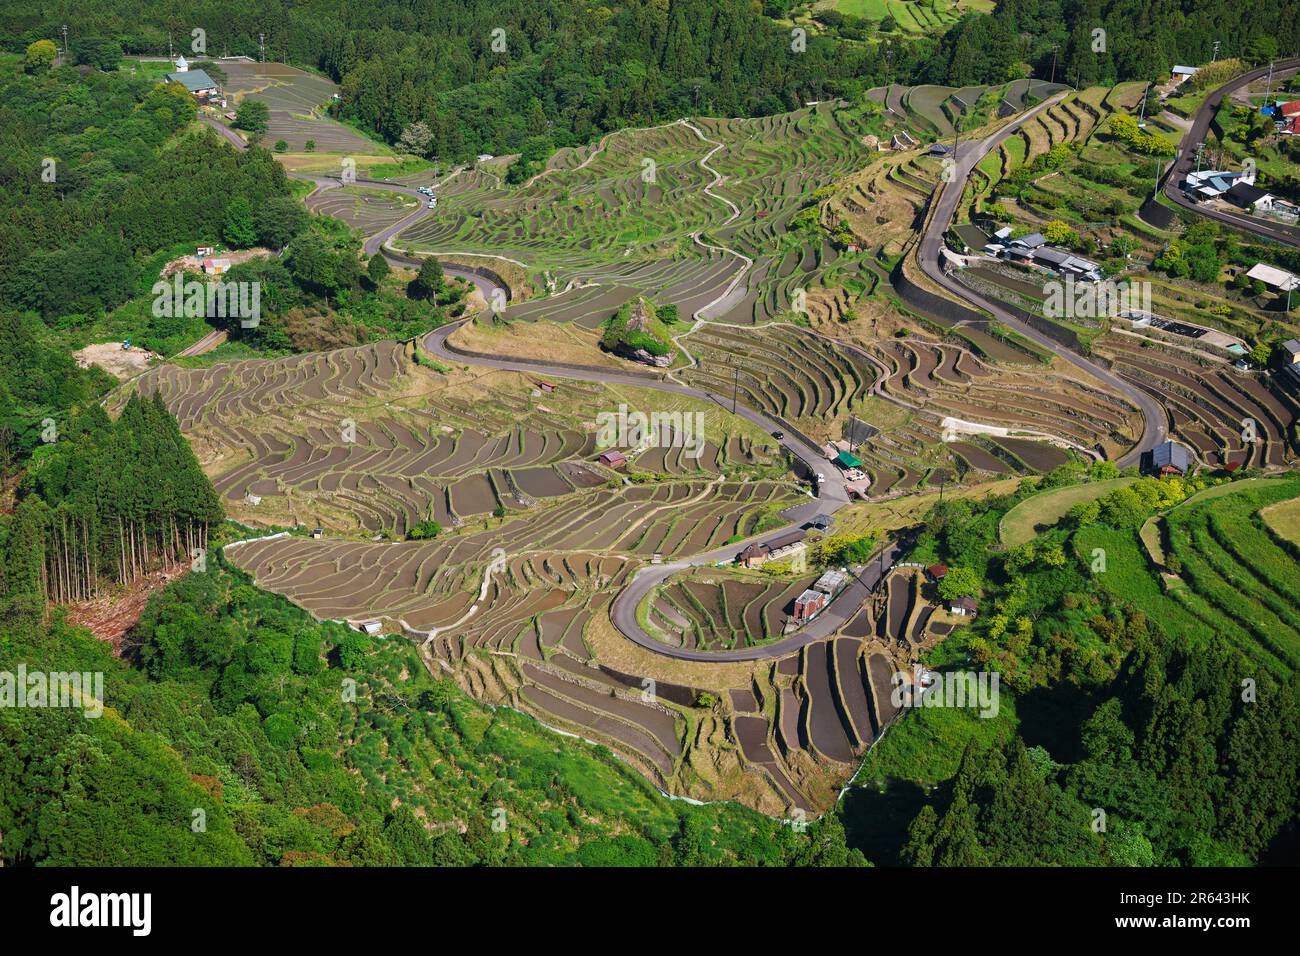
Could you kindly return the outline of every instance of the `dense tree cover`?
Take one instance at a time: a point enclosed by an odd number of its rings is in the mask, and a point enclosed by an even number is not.
[[[1296,843],[1300,803],[1300,683],[1281,684],[1259,674],[1257,667],[1226,650],[1181,648],[1176,640],[1143,640],[1126,659],[1122,672],[1079,729],[1082,760],[1060,765],[1041,747],[1027,748],[1019,737],[984,750],[972,741],[955,776],[913,819],[901,861],[915,865],[1248,865]]]
[[[586,142],[610,130],[685,115],[759,115],[792,109],[804,101],[842,94],[856,100],[864,89],[890,82],[995,83],[1031,74],[1081,85],[1154,78],[1178,62],[1205,63],[1219,39],[1222,53],[1255,61],[1300,47],[1298,1],[1229,3],[1218,0],[1153,8],[1143,0],[1000,0],[992,15],[968,14],[940,37],[901,38],[890,23],[819,10],[815,27],[797,35],[768,17],[785,15],[787,3],[744,0],[628,0],[602,4],[592,0],[480,0],[472,5],[384,0],[359,6],[336,0],[258,3],[198,2],[183,19],[159,0],[107,0],[89,12],[66,1],[38,9],[16,9],[0,14],[0,30],[17,53],[33,41],[55,37],[61,23],[70,18],[97,49],[116,44],[130,53],[158,53],[167,48],[167,38],[203,26],[209,50],[257,56],[259,32],[268,37],[268,57],[321,69],[343,86],[339,113],[422,155],[458,162],[481,152],[524,154],[511,179],[522,182],[551,148]]]
[[[928,80],[958,85],[1000,82],[1024,74],[1027,66],[1037,76],[1080,87],[1129,79],[1152,80],[1167,74],[1176,63],[1202,64],[1212,60],[1215,41],[1220,42],[1219,56],[1240,56],[1256,62],[1267,62],[1270,42],[1273,54],[1293,55],[1300,46],[1300,4],[1293,0],[1276,3],[1256,0],[1234,3],[1220,0],[1152,5],[1148,0],[1000,0],[991,16],[968,15],[947,31],[927,69]]]
[[[0,860],[7,864],[510,865],[862,865],[834,814],[801,831],[730,803],[698,807],[668,800],[604,749],[562,740],[521,713],[479,706],[449,681],[430,679],[413,644],[374,640],[337,624],[316,622],[281,598],[261,592],[214,560],[207,571],[190,573],[153,597],[125,644],[128,662],[113,658],[106,646],[56,617],[47,625],[0,615],[0,669],[27,666],[105,671],[105,717],[86,720],[79,711],[0,710]],[[204,829],[194,829],[195,810],[203,811]]]
[[[672,350],[672,333],[658,317],[656,305],[643,297],[625,304],[603,324],[600,345],[604,350],[631,353],[643,351],[653,356],[667,356]]]
[[[80,368],[65,348],[53,341],[53,337],[36,314],[0,310],[0,480],[7,479],[15,466],[24,461],[41,442],[45,423],[103,393],[113,382],[112,376],[96,368]]]
[[[998,540],[1001,516],[1026,495],[1092,478],[1114,477],[1113,464],[1069,462],[1014,494],[973,502],[967,499],[948,499],[931,510],[917,540],[916,561],[946,563],[950,570],[938,592],[947,599],[975,593],[981,595],[980,616],[963,632],[966,649],[974,663],[1000,672],[1003,684],[1022,692],[1063,683],[1093,689],[1114,679],[1126,654],[1150,631],[1146,616],[1119,607],[1086,566],[1074,556],[1070,537],[1081,527],[1097,523],[1132,532],[1156,510],[1178,502],[1202,485],[1177,480],[1144,479],[1073,509],[1062,522],[1027,544],[1005,549]]]
[[[29,527],[23,535],[11,537],[0,556],[4,568],[42,566],[38,582],[28,574],[8,584],[28,589],[39,583],[41,597],[56,602],[88,599],[109,584],[131,582],[156,569],[190,561],[207,547],[209,527],[223,517],[218,499],[176,423],[157,395],[145,400],[134,394],[115,423],[98,404],[92,404],[66,423],[56,423],[45,444],[37,449],[21,482],[19,508]]]
[[[179,85],[95,72],[82,76],[73,68],[60,68],[38,75],[15,74],[0,78],[0,287],[0,298],[7,306],[37,311],[48,321],[115,308],[148,288],[158,276],[145,273],[144,264],[158,251],[221,238],[233,203],[255,209],[290,192],[284,170],[265,150],[238,153],[211,131],[185,132],[196,116],[193,100]]]
[[[1072,548],[1071,536],[1098,524],[1132,536],[1153,512],[1174,505],[1204,485],[1199,481],[1142,479],[1075,506],[1061,523],[1029,543],[1003,550],[996,543],[998,523],[1009,507],[1026,493],[981,502],[949,501],[933,510],[918,540],[922,560],[935,556],[979,570],[987,599],[980,618],[949,639],[960,647],[945,654],[1000,673],[1002,684],[1015,690],[1020,711],[1036,694],[1039,706],[1064,693],[1072,719],[1059,735],[1043,735],[1042,728],[1023,725],[1024,737],[1051,738],[1052,753],[1013,734],[991,747],[971,741],[954,776],[915,811],[900,862],[918,865],[1244,865],[1294,854],[1300,830],[1300,682],[1293,672],[1279,678],[1228,641],[1195,643],[1131,607],[1119,606],[1097,582],[1101,570],[1088,567],[1095,555]],[[1071,462],[1045,477],[1040,487],[1061,487],[1083,478],[1084,466]],[[1093,465],[1092,478],[1113,477],[1114,469]]]
[[[257,3],[198,2],[182,21],[164,3],[111,0],[93,9],[11,10],[0,15],[0,30],[20,52],[32,40],[52,37],[69,16],[84,34],[115,38],[129,53],[166,50],[168,32],[203,25],[209,49],[257,56],[259,32],[268,34],[268,57],[321,69],[343,85],[341,115],[375,129],[393,143],[421,122],[424,134],[407,138],[417,152],[457,161],[482,153],[520,152],[532,138],[537,150],[584,142],[608,130],[685,114],[746,115],[785,111],[808,99],[858,91],[923,60],[925,52],[891,44],[888,55],[871,45],[816,33],[797,38],[762,15],[750,0],[628,0],[607,4],[569,0],[484,0],[470,4],[385,0],[360,6],[333,0]]]
[[[0,248],[0,303],[40,314],[54,336],[20,315],[0,318],[0,347],[20,353],[22,333],[50,347],[22,357],[22,366],[72,364],[57,358],[57,340],[131,338],[136,346],[169,353],[201,336],[207,316],[159,315],[150,290],[167,260],[193,252],[195,244],[223,243],[234,250],[262,245],[285,255],[237,264],[223,281],[260,283],[261,325],[255,330],[231,330],[257,349],[283,351],[348,346],[387,336],[407,337],[441,324],[463,299],[463,283],[445,283],[430,301],[411,301],[398,282],[362,283],[361,239],[340,222],[310,215],[292,195],[283,167],[263,148],[238,152],[209,129],[194,130],[194,101],[178,85],[61,68],[32,75],[14,74],[0,80],[0,140],[7,148],[0,170]],[[0,370],[0,431],[13,456],[33,447],[31,435],[44,410],[61,411],[92,394],[91,374],[60,368],[62,401],[43,400]]]

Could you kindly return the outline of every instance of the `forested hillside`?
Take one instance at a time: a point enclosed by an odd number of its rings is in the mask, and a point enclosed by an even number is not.
[[[262,246],[268,251],[229,270],[227,281],[260,283],[262,325],[250,331],[231,330],[242,346],[266,353],[355,344],[377,337],[411,335],[439,324],[459,305],[458,288],[434,301],[406,296],[400,277],[366,278],[360,240],[344,223],[310,215],[294,196],[288,176],[269,150],[254,147],[240,153],[197,120],[194,100],[179,87],[120,72],[83,71],[71,66],[24,68],[21,56],[0,58],[0,377],[0,478],[38,446],[42,424],[101,394],[111,383],[105,372],[78,367],[69,353],[91,342],[131,340],[134,346],[169,356],[223,323],[179,309],[159,311],[152,290],[165,264],[205,243],[240,249]]]
[[[318,624],[283,599],[258,590],[214,560],[204,572],[191,573],[152,599],[139,625],[128,636],[128,662],[113,658],[108,646],[55,617],[48,626],[7,613],[0,621],[0,670],[25,660],[29,667],[105,672],[105,715],[90,721],[74,710],[0,708],[0,861],[7,865],[747,865],[796,866],[861,864],[861,855],[846,848],[843,827],[834,815],[802,832],[733,803],[698,807],[668,800],[604,749],[561,739],[522,714],[477,705],[449,681],[432,681],[412,643],[374,640],[338,624]]]
[[[782,112],[806,100],[847,95],[890,82],[964,85],[997,82],[1028,74],[1055,78],[1078,85],[1153,77],[1178,62],[1205,63],[1220,40],[1220,54],[1259,59],[1300,50],[1300,4],[1257,1],[1151,5],[1140,0],[1000,0],[993,15],[967,14],[942,35],[903,39],[888,22],[808,12],[807,5],[724,0],[625,0],[603,4],[588,0],[478,0],[467,2],[383,0],[358,6],[337,0],[257,3],[196,2],[183,14],[156,0],[112,0],[89,9],[69,1],[0,12],[0,29],[16,52],[35,39],[55,37],[64,21],[78,34],[116,42],[128,53],[165,53],[169,35],[184,49],[192,28],[205,29],[209,55],[259,55],[258,34],[266,34],[266,57],[320,69],[344,86],[340,114],[396,142],[414,123],[423,122],[431,135],[419,138],[421,152],[454,162],[481,152],[520,152],[535,138],[554,148],[588,141],[605,131],[683,115],[739,116]],[[799,18],[807,42],[796,42],[789,24],[765,17],[763,11]],[[1105,31],[1104,51],[1094,52],[1097,28]]]
[[[145,400],[134,394],[115,423],[98,404],[91,405],[73,419],[66,433],[39,448],[23,478],[19,522],[26,532],[12,539],[8,564],[32,565],[32,555],[43,556],[42,591],[47,600],[61,603],[89,599],[107,586],[134,582],[153,570],[188,563],[207,550],[209,529],[224,517],[219,501],[176,423],[157,396]]]

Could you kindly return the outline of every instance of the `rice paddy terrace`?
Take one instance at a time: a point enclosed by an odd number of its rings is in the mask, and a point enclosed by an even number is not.
[[[714,424],[699,459],[685,463],[679,451],[650,448],[633,457],[636,469],[657,480],[624,483],[594,463],[594,438],[584,422],[611,400],[600,387],[567,382],[541,399],[529,378],[512,373],[436,372],[416,361],[413,344],[386,343],[269,361],[239,361],[196,370],[159,365],[133,386],[163,395],[233,512],[247,521],[333,528],[319,540],[296,532],[227,545],[224,555],[263,587],[283,594],[319,618],[383,622],[387,631],[420,641],[429,668],[452,676],[479,699],[518,708],[552,725],[606,744],[671,793],[740,799],[771,813],[826,807],[855,761],[888,720],[888,676],[904,666],[908,644],[872,632],[814,643],[783,659],[718,671],[705,664],[672,673],[608,662],[608,605],[634,572],[657,555],[666,560],[698,554],[751,536],[797,499],[789,482],[771,476],[771,450],[756,433]],[[393,540],[428,515],[447,524],[433,540]]]
[[[1077,550],[1105,547],[1111,560],[1107,573],[1099,577],[1104,585],[1153,619],[1160,620],[1189,642],[1226,642],[1285,680],[1300,666],[1300,618],[1295,609],[1294,588],[1300,581],[1296,542],[1279,531],[1269,519],[1274,509],[1293,507],[1300,490],[1300,481],[1294,477],[1256,478],[1207,489],[1144,526],[1139,542],[1130,534],[1095,527],[1076,541]]]
[[[939,474],[1025,474],[1049,470],[1067,459],[1070,450],[1113,459],[1131,448],[1141,430],[1141,418],[1130,404],[1095,384],[1050,368],[995,365],[957,343],[920,338],[864,338],[854,347],[789,324],[764,328],[761,335],[716,324],[704,324],[678,339],[697,363],[678,372],[679,379],[725,396],[735,393],[741,403],[791,423],[821,442],[841,438],[851,417],[879,428],[857,451],[869,476],[871,497],[902,493],[939,480]],[[947,427],[953,418],[973,426],[959,435]]]
[[[320,618],[379,623],[383,631],[419,641],[426,665],[486,702],[517,708],[552,726],[604,744],[669,792],[701,799],[737,799],[768,813],[825,809],[894,714],[891,680],[955,625],[913,568],[895,568],[858,608],[796,648],[773,648],[809,575],[764,576],[714,568],[712,558],[813,509],[766,430],[731,412],[723,397],[819,442],[838,438],[852,418],[875,429],[861,450],[869,497],[904,495],[940,482],[1046,471],[1074,453],[1112,458],[1131,450],[1143,426],[1137,410],[1099,383],[979,329],[901,328],[897,311],[871,329],[855,323],[853,306],[888,279],[886,245],[906,242],[939,172],[914,149],[884,155],[867,146],[868,112],[830,103],[760,120],[697,120],[617,133],[584,149],[561,151],[531,183],[508,190],[486,169],[464,169],[442,181],[438,205],[389,245],[404,251],[509,259],[538,287],[553,279],[556,293],[518,300],[505,311],[505,330],[547,321],[592,331],[631,296],[646,293],[679,309],[681,361],[635,388],[694,387],[717,397],[698,404],[710,423],[698,458],[674,443],[633,451],[622,475],[600,466],[593,419],[626,397],[608,376],[506,370],[421,343],[391,343],[191,370],[164,364],[136,380],[134,388],[161,392],[236,519],[299,530],[226,546],[227,559]],[[987,90],[905,92],[885,127],[918,141],[952,123],[1017,109],[1028,83]],[[374,235],[409,215],[407,195],[365,184],[317,192],[315,206]],[[631,641],[611,621],[610,607],[640,569],[668,564],[642,611],[665,645],[704,653],[705,660],[680,659]],[[850,253],[795,216],[805,210],[878,228],[877,245]],[[786,321],[800,289],[810,291],[812,328]],[[1254,396],[1257,410],[1284,431],[1281,412]],[[753,648],[758,660],[707,656]],[[900,223],[884,212],[909,209]]]
[[[281,63],[247,62],[231,60],[220,63],[228,78],[222,86],[237,104],[245,99],[257,99],[267,104],[269,111],[268,126],[263,138],[269,143],[285,140],[291,153],[305,152],[308,139],[313,141],[317,152],[359,155],[389,152],[386,148],[363,137],[346,126],[326,117],[322,110],[339,87],[330,80]]]
[[[702,119],[616,133],[583,150],[560,151],[545,172],[520,188],[507,189],[491,174],[470,170],[440,190],[438,212],[400,234],[393,244],[398,248],[441,253],[492,253],[524,263],[535,273],[550,273],[566,293],[507,312],[508,318],[546,318],[594,327],[634,294],[643,293],[677,303],[683,316],[701,312],[720,320],[752,325],[790,310],[793,290],[834,283],[860,268],[819,235],[789,232],[790,221],[814,190],[868,161],[870,150],[859,141],[865,130],[860,112],[828,103],[791,113],[751,120]]]
[[[596,465],[595,415],[617,403],[598,386],[567,385],[549,406],[533,396],[533,382],[506,373],[460,376],[453,382],[417,364],[415,345],[390,342],[268,361],[246,360],[196,370],[162,365],[138,380],[141,390],[160,393],[199,452],[229,510],[257,520],[317,526],[343,532],[402,536],[428,518],[452,528],[478,516],[521,514],[541,503],[586,493],[589,506],[617,510],[617,501],[637,502],[661,493],[650,486],[605,488],[617,482],[614,474]],[[702,440],[698,456],[684,457],[684,442],[644,450],[633,458],[637,470],[653,475],[696,479],[673,486],[678,504],[692,498],[725,472],[772,464],[771,444],[757,442],[753,429],[730,432],[720,425],[715,438]],[[732,484],[721,482],[711,497],[720,514],[732,503],[770,501],[777,487],[769,482],[748,483],[731,496]],[[719,525],[718,533],[734,534],[743,528]],[[689,514],[702,522],[709,504]],[[647,542],[663,546],[666,533]],[[691,544],[708,544],[709,535]]]
[[[1100,354],[1110,360],[1115,370],[1156,397],[1167,411],[1171,433],[1194,450],[1201,460],[1211,466],[1286,467],[1294,455],[1295,424],[1300,406],[1296,391],[1231,369],[1226,363],[1210,363],[1174,349],[1143,347],[1142,341],[1112,335],[1100,343]]]

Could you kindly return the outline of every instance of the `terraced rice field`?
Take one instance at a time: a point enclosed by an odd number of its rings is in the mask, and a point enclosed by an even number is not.
[[[438,211],[398,236],[396,246],[421,250],[502,255],[553,274],[562,293],[505,310],[508,318],[574,321],[593,328],[636,293],[678,305],[680,313],[749,325],[789,312],[794,292],[836,285],[861,267],[823,240],[788,232],[789,221],[813,190],[867,163],[872,154],[860,141],[864,128],[859,112],[829,103],[787,114],[750,120],[706,119],[611,135],[583,155],[564,153],[552,163],[550,173],[512,191],[480,173],[457,177],[441,191]],[[707,193],[715,175],[701,163],[712,151],[707,163],[726,179]],[[702,232],[705,245],[692,239]]]
[[[1107,547],[1111,568],[1122,572],[1098,576],[1103,584],[1185,641],[1230,644],[1286,680],[1300,665],[1300,615],[1295,611],[1294,588],[1300,581],[1300,570],[1294,545],[1270,531],[1261,511],[1300,496],[1300,481],[1292,478],[1254,479],[1209,489],[1170,511],[1158,524],[1166,569],[1153,568],[1135,542],[1113,533],[1098,532],[1077,543],[1083,553],[1096,546]],[[1163,587],[1156,577],[1164,569],[1168,581]]]
[[[1285,383],[1275,386],[1250,374],[1243,374],[1219,364],[1203,366],[1184,353],[1142,347],[1126,336],[1109,336],[1099,344],[1099,353],[1111,361],[1116,371],[1160,400],[1167,412],[1169,426],[1174,436],[1189,445],[1206,464],[1217,467],[1230,463],[1259,467],[1281,467],[1295,458],[1294,425],[1300,405],[1293,388]],[[1246,419],[1253,421],[1255,441],[1244,441]]]
[[[935,414],[998,427],[1041,432],[1069,441],[1080,448],[1100,451],[1113,458],[1130,448],[1140,431],[1138,411],[1119,397],[1056,372],[1041,370],[1023,372],[989,364],[960,346],[909,338],[880,340],[865,345],[890,370],[881,387],[884,393],[914,407],[933,410]],[[1025,452],[1036,460],[1024,462],[1034,469],[1053,454]]]
[[[757,574],[733,574],[711,570],[697,570],[676,576],[646,599],[645,615],[658,636],[673,646],[702,650],[727,650],[759,645],[782,636],[787,619],[793,613],[794,599],[812,584],[818,575],[773,578]]]
[[[316,213],[340,219],[368,235],[379,232],[416,211],[420,204],[415,198],[380,188],[350,186],[330,189],[314,194],[308,201],[308,206]]]
[[[822,338],[794,326],[770,327],[759,333],[729,329],[716,325],[705,325],[680,340],[698,363],[679,374],[686,383],[723,395],[736,393],[740,403],[793,423],[813,433],[827,432],[856,408],[867,393],[877,374],[875,369]]]
[[[323,109],[338,88],[331,80],[282,64],[227,61],[221,64],[228,77],[223,87],[236,104],[246,99],[256,99],[266,103],[270,112],[268,128],[263,137],[268,145],[284,139],[291,152],[304,152],[307,140],[314,140],[316,152],[359,155],[390,152],[387,148],[367,139],[343,125],[325,116]]]

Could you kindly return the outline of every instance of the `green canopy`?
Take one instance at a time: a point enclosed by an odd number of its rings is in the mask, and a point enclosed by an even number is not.
[[[841,451],[835,461],[844,468],[860,468],[863,464],[861,460],[848,451]]]

